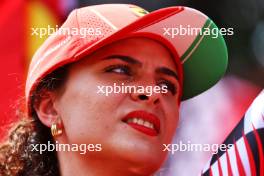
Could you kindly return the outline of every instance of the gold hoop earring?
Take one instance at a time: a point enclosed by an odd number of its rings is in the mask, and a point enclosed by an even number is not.
[[[62,134],[62,128],[60,127],[61,126],[56,123],[53,123],[51,126],[51,133],[53,137],[54,137],[58,136]]]

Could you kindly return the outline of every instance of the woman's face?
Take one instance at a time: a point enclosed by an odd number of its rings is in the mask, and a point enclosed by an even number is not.
[[[179,106],[178,102],[180,90],[176,67],[172,57],[167,49],[156,41],[145,38],[138,37],[118,41],[98,50],[97,52],[82,60],[71,65],[63,93],[55,100],[55,105],[60,116],[64,127],[63,135],[68,143],[85,144],[102,144],[102,151],[98,152],[87,152],[91,156],[95,156],[99,159],[113,158],[115,163],[134,165],[136,169],[139,166],[143,170],[155,170],[160,167],[166,156],[163,145],[170,143],[176,128],[178,121],[178,110]],[[158,93],[152,92],[152,94],[135,92],[129,93],[110,93],[107,95],[102,92],[104,86],[114,86],[114,84],[121,86],[147,86],[158,87],[167,86],[167,93]]]

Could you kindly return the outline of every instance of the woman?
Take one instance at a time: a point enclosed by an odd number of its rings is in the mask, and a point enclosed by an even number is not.
[[[214,85],[221,77],[225,71],[227,63],[227,53],[225,43],[221,35],[212,38],[213,33],[206,36],[203,32],[205,28],[212,29],[216,28],[213,22],[201,13],[190,8],[178,7],[172,7],[156,11],[149,14],[141,8],[133,5],[117,4],[92,6],[74,10],[59,30],[47,39],[34,56],[30,66],[26,84],[26,114],[21,117],[21,121],[11,133],[9,141],[1,146],[1,175],[81,175],[110,175],[119,176],[152,175],[160,168],[166,157],[167,152],[164,148],[164,144],[170,144],[179,120],[179,107],[181,101],[199,94]],[[176,35],[175,31],[180,25],[189,27],[200,28],[202,32],[189,35]],[[110,87],[114,90],[113,86],[126,87],[137,87],[131,91],[117,93],[111,91],[106,94]],[[147,89],[138,92],[139,88],[151,88],[150,94],[145,93]]]

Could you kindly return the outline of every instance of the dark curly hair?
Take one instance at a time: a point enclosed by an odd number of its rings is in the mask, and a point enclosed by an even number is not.
[[[50,130],[50,129],[40,122],[36,112],[34,110],[32,105],[33,111],[31,117],[25,116],[25,113],[18,112],[19,121],[12,125],[13,127],[10,131],[8,139],[4,143],[0,145],[0,175],[3,176],[60,176],[59,165],[57,156],[56,151],[46,151],[41,154],[37,151],[33,150],[33,145],[47,143],[47,141],[54,143]],[[67,65],[56,70],[41,80],[35,92],[32,96],[31,102],[35,102],[39,100],[41,95],[41,91],[45,89],[46,90],[53,91],[61,87],[66,80],[67,72]]]

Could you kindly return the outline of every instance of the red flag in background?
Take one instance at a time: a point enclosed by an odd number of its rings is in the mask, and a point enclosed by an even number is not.
[[[7,122],[11,122],[15,118],[13,110],[16,101],[23,90],[22,85],[24,75],[25,61],[25,38],[24,34],[25,24],[25,5],[24,1],[5,1],[1,3],[0,8],[0,36],[1,40],[0,45],[0,55],[1,61],[0,68],[1,86],[0,97],[1,95],[0,104],[0,139],[4,133],[4,129],[3,129]]]
[[[41,38],[36,35],[32,35],[33,28],[39,28],[56,27],[56,25],[60,25],[67,10],[63,9],[68,2],[64,0],[64,7],[62,7],[59,0],[36,0],[32,1],[16,0],[11,0],[9,1],[5,1],[0,4],[0,40],[1,38],[0,47],[0,76],[1,80],[0,103],[0,141],[5,135],[9,124],[17,119],[15,114],[19,107],[23,99],[24,89],[24,84],[27,73],[27,69],[29,62],[37,48],[40,46],[47,37],[47,35]]]

